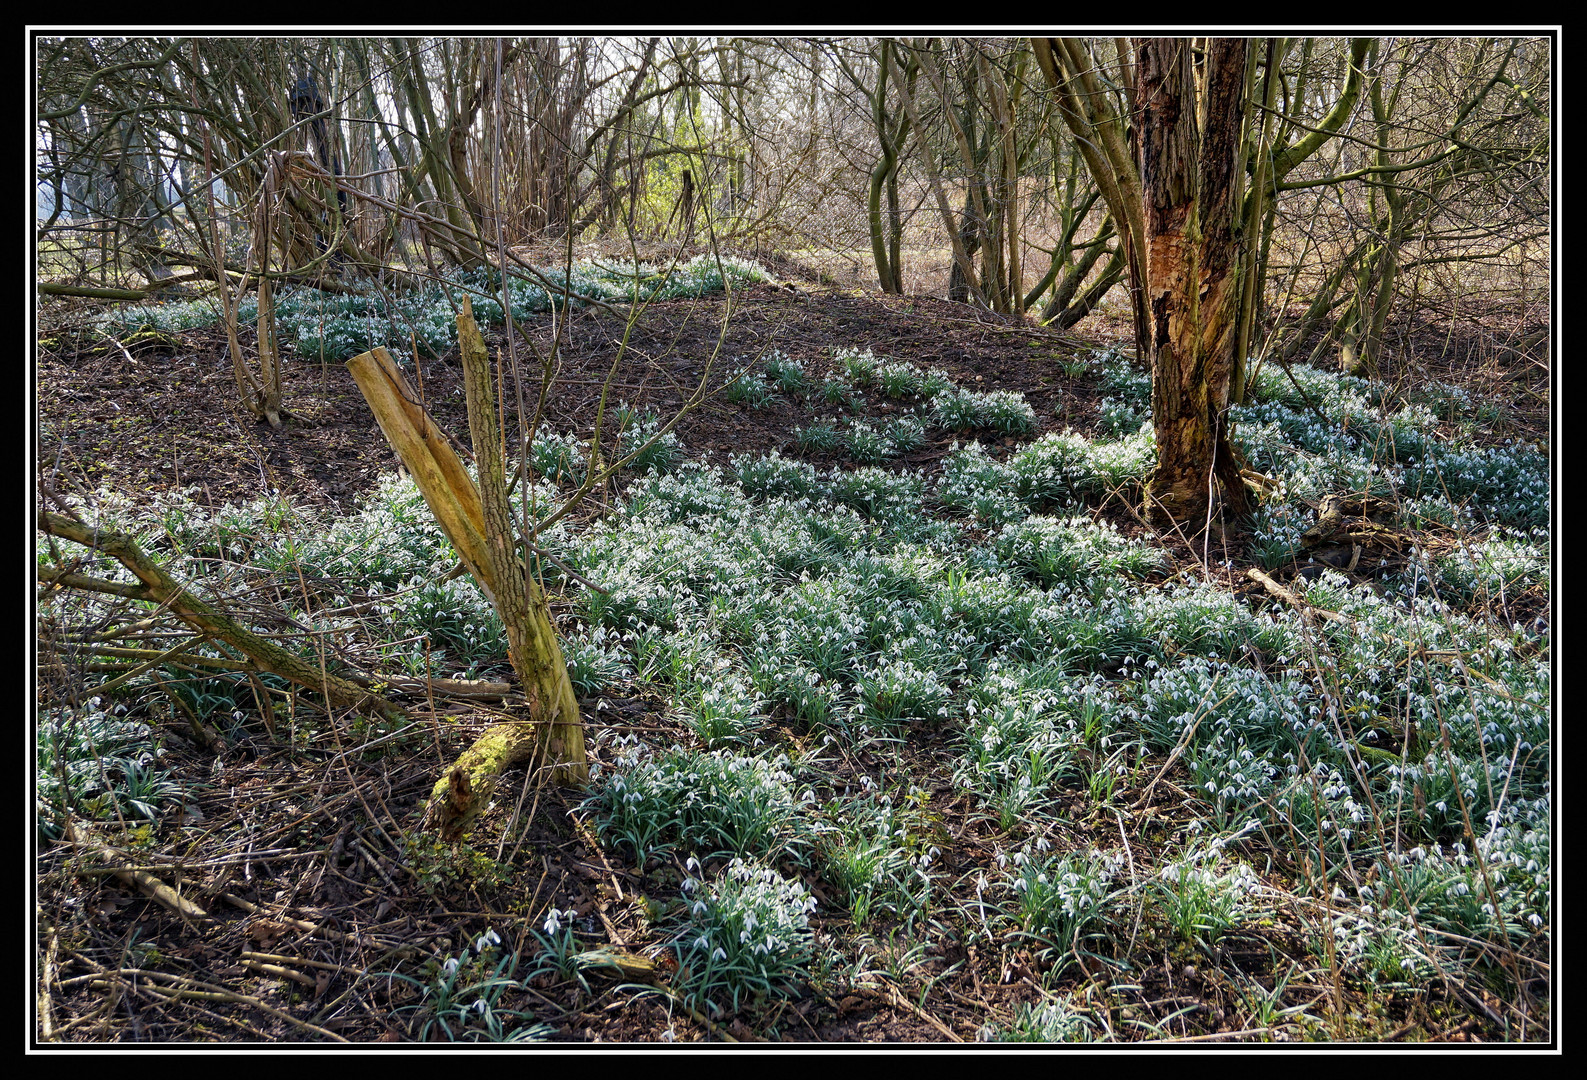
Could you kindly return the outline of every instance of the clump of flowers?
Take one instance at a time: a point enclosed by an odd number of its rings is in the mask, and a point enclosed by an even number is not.
[[[783,878],[774,868],[735,857],[715,881],[707,882],[692,876],[683,881],[683,898],[688,907],[687,922],[676,937],[681,974],[677,988],[691,1004],[708,1006],[718,1016],[755,1002],[798,994],[813,951],[809,917],[817,903],[803,884]],[[700,865],[691,857],[686,868],[698,874]]]

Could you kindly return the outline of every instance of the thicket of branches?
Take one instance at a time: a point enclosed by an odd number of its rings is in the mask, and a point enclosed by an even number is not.
[[[1127,252],[1087,157],[1025,39],[755,39],[748,38],[541,39],[39,39],[37,136],[40,245],[52,287],[140,291],[227,272],[342,283],[399,266],[479,265],[494,246],[573,237],[702,240],[795,252],[892,293],[939,287],[953,298],[1066,326],[1087,315],[1125,274]],[[1259,316],[1251,351],[1323,352],[1358,371],[1375,365],[1394,306],[1442,304],[1474,292],[1536,306],[1547,291],[1549,44],[1545,39],[1399,38],[1364,40],[1276,38],[1250,42],[1243,176]],[[1136,153],[1130,44],[1122,40],[1076,43],[1087,118],[1116,117],[1125,154]],[[269,266],[253,249],[252,211],[268,191],[281,218],[279,251]],[[283,154],[297,182],[274,188]]]

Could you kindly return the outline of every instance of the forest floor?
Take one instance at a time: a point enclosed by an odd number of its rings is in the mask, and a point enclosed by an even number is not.
[[[987,928],[986,876],[1015,845],[1009,830],[954,778],[960,733],[954,722],[918,726],[905,739],[824,752],[809,726],[775,715],[765,741],[823,762],[829,792],[883,786],[911,797],[912,828],[931,842],[933,902],[906,919],[903,903],[858,917],[828,873],[808,859],[783,864],[814,896],[817,955],[804,988],[708,1016],[666,988],[677,959],[666,947],[687,851],[639,864],[598,832],[580,797],[514,769],[499,789],[507,794],[459,849],[416,841],[416,813],[444,765],[499,711],[422,707],[412,715],[431,719],[418,737],[352,752],[369,733],[333,723],[309,743],[254,718],[207,747],[167,725],[161,764],[196,793],[156,835],[131,821],[105,827],[103,844],[39,841],[36,861],[40,1030],[59,1042],[384,1041],[478,1037],[486,1012],[504,1029],[556,1041],[972,1042],[1016,1030],[1056,1039],[1082,1031],[1123,1041],[1547,1041],[1547,966],[1496,991],[1475,976],[1410,985],[1346,977],[1319,941],[1305,855],[1258,864],[1266,888],[1289,898],[1217,941],[1180,940],[1139,908],[1128,941],[1060,966],[1034,937]],[[238,406],[224,333],[215,329],[116,343],[55,322],[43,328],[36,369],[38,481],[89,508],[102,488],[136,500],[184,490],[203,507],[277,498],[330,518],[356,511],[398,464],[343,363],[287,362],[283,398],[293,417],[279,430],[257,423]],[[777,349],[817,378],[833,369],[833,349],[860,349],[947,373],[966,390],[1021,392],[1038,419],[1034,434],[980,438],[998,460],[1048,432],[1096,433],[1103,391],[1084,359],[1121,343],[1125,327],[1098,319],[1064,335],[933,298],[880,296],[828,288],[783,266],[785,281],[740,291],[725,323],[722,299],[655,303],[632,330],[611,387],[625,403],[669,417],[703,379],[711,389],[752,359]],[[1549,372],[1501,346],[1516,331],[1498,314],[1401,326],[1384,381],[1409,385],[1436,378],[1504,408],[1475,438],[1548,447]],[[1185,762],[1163,754],[1141,758],[1104,800],[1080,785],[1057,793],[1042,811],[1063,824],[1065,848],[1114,848],[1142,867],[1159,864],[1204,818]],[[728,467],[732,456],[780,452],[824,469],[843,466],[840,452],[796,452],[794,430],[844,410],[786,393],[759,407],[712,397],[674,428],[687,457]],[[625,329],[612,314],[586,310],[561,321],[546,428],[587,432]],[[655,684],[634,674],[580,700],[587,725],[662,746],[699,741]],[[1254,606],[1265,602],[1239,525],[1209,559],[1172,539],[1152,584],[1205,575]],[[469,439],[456,353],[417,372],[430,414],[462,445]],[[179,887],[207,913],[185,918],[104,868],[141,861],[146,871]],[[933,476],[963,437],[933,430],[886,468]],[[523,327],[519,362],[534,370],[554,341],[551,319]],[[1096,513],[1132,542],[1149,535],[1130,507],[1115,499]],[[1084,1022],[1042,1028],[1029,1018],[1058,1000]],[[556,955],[557,937],[564,912],[586,960]],[[1547,618],[1547,590],[1516,601],[1516,618]],[[1541,965],[1546,949],[1494,961],[1483,972]],[[598,950],[646,960],[625,974],[588,957]],[[876,395],[866,417],[882,424],[904,407]],[[587,521],[621,498],[616,488],[594,499]],[[596,746],[596,761],[616,767],[611,743]],[[574,604],[558,601],[558,618],[575,627]]]

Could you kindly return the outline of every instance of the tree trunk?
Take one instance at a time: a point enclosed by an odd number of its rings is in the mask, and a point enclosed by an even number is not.
[[[482,501],[491,580],[485,584],[506,626],[511,663],[529,699],[532,715],[546,727],[548,746],[554,759],[571,763],[559,769],[558,781],[582,783],[587,780],[582,729],[577,702],[546,602],[538,582],[519,557],[507,483],[495,392],[488,352],[471,312],[471,301],[465,296],[458,324],[469,419]]]
[[[1206,377],[1213,409],[1220,418],[1229,404],[1239,324],[1242,270],[1246,262],[1245,240],[1240,219],[1243,199],[1244,157],[1242,153],[1243,115],[1247,86],[1246,71],[1248,43],[1243,39],[1215,38],[1208,40],[1205,84],[1202,97],[1208,122],[1200,140],[1198,190],[1201,227],[1200,278],[1200,308],[1202,350],[1207,359]]]
[[[347,363],[386,436],[418,484],[425,500],[462,560],[501,616],[509,641],[509,656],[528,700],[530,720],[495,725],[480,736],[435,785],[426,812],[426,823],[448,840],[461,836],[486,805],[503,768],[533,757],[555,765],[554,781],[581,786],[588,778],[581,717],[542,592],[518,559],[504,472],[504,458],[488,355],[466,298],[458,323],[464,363],[465,389],[480,482],[476,487],[383,348],[355,357]]]
[[[902,292],[898,256],[897,237],[898,231],[896,177],[898,166],[898,144],[893,137],[894,122],[886,113],[887,86],[890,66],[887,54],[890,44],[884,40],[879,45],[880,53],[875,90],[872,99],[872,119],[878,140],[880,157],[871,172],[867,201],[867,220],[879,285],[884,293],[898,294]],[[891,234],[885,229],[882,206],[884,193],[889,203]]]
[[[262,277],[258,290],[257,340],[262,387],[256,411],[264,417],[273,428],[281,428],[282,388],[281,369],[272,286],[268,277]]]
[[[1148,491],[1148,518],[1159,528],[1189,527],[1192,534],[1201,533],[1215,513],[1221,480],[1223,511],[1235,516],[1249,511],[1237,460],[1222,423],[1231,367],[1230,357],[1211,352],[1223,342],[1232,344],[1237,290],[1232,283],[1231,194],[1240,121],[1237,107],[1208,109],[1208,133],[1198,133],[1189,41],[1147,38],[1139,46],[1137,97],[1141,111],[1141,170],[1147,243],[1145,300],[1148,304],[1153,387],[1153,420],[1159,460]],[[1244,43],[1218,39],[1209,46],[1208,94],[1225,100],[1229,85],[1243,86]]]

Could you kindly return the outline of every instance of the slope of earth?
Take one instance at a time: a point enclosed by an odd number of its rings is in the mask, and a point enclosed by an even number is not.
[[[811,993],[749,1001],[712,1019],[639,985],[665,984],[666,944],[704,873],[683,847],[646,858],[613,832],[619,815],[610,800],[595,814],[515,769],[505,798],[477,827],[478,848],[446,849],[404,836],[440,768],[500,710],[414,702],[424,730],[392,744],[387,734],[279,705],[272,720],[251,711],[245,686],[215,745],[182,738],[183,717],[167,709],[163,763],[187,793],[176,815],[184,850],[133,820],[103,826],[123,864],[143,865],[201,898],[213,921],[198,929],[94,865],[90,844],[41,846],[42,956],[64,974],[44,981],[58,1029],[80,1040],[397,1040],[512,1033],[559,1040],[971,1041],[978,1037],[1164,1039],[1451,1039],[1510,1037],[1513,1007],[1472,980],[1419,989],[1398,976],[1342,984],[1313,933],[1329,913],[1303,885],[1309,856],[1292,849],[1240,881],[1270,904],[1222,935],[1212,910],[1167,922],[1174,891],[1154,872],[1197,850],[1206,823],[1194,776],[1172,747],[1178,731],[1131,748],[1076,734],[976,773],[968,712],[907,725],[908,737],[859,738],[776,706],[755,717],[756,730],[702,736],[703,698],[684,700],[680,686],[710,689],[711,675],[662,634],[623,644],[636,661],[582,700],[606,775],[662,778],[665,747],[692,748],[675,760],[706,769],[735,747],[799,757],[822,802],[795,811],[860,831],[811,839],[782,885],[818,904],[820,952],[809,958]],[[223,336],[200,332],[154,341],[75,340],[64,331],[48,336],[38,364],[41,480],[90,504],[102,487],[133,500],[185,488],[207,506],[271,496],[332,516],[354,512],[397,464],[341,364],[288,363],[285,402],[298,418],[275,432],[237,409]],[[530,324],[516,350],[527,370],[557,347],[546,429],[586,434],[609,373],[615,400],[662,415],[775,351],[839,385],[837,351],[863,349],[945,374],[964,389],[1019,391],[1034,410],[1036,430],[1020,438],[980,435],[995,460],[1042,434],[1119,424],[1085,359],[1096,346],[930,299],[884,299],[781,284],[744,291],[725,326],[723,301],[657,303],[633,329],[597,312]],[[675,428],[686,454],[716,463],[793,447],[796,430],[826,421],[884,422],[902,411],[894,400],[868,389],[862,404],[837,385],[834,399],[773,393],[760,405],[711,397]],[[997,905],[1042,914],[1021,899],[1050,884],[1037,867],[1137,881],[1140,906],[1100,945],[1056,930],[1074,898],[1048,889],[1045,918],[1009,935]],[[840,573],[843,582],[956,590],[976,576],[861,548]],[[457,440],[468,441],[456,364],[428,360],[418,373],[429,410]],[[932,474],[960,438],[932,430],[887,470]],[[1140,611],[1150,618],[1150,587],[1186,579],[1193,553],[1176,545],[1162,564],[1145,559]],[[1040,803],[1025,803],[1010,776],[1042,767],[1051,752],[1066,754],[1062,783],[1047,778]],[[1294,650],[1238,641],[1230,655],[1255,657],[1242,686],[1279,671]],[[702,501],[693,475],[653,489],[658,515]],[[1129,554],[1143,532],[1112,499],[1101,511],[1131,542],[1108,537],[1105,554]],[[594,646],[588,597],[560,602],[561,627]],[[615,529],[602,540],[608,574],[640,562]],[[1361,714],[1379,756],[1415,738]],[[887,871],[861,890],[866,853],[891,836]],[[1158,663],[1196,659],[1193,635],[1172,631]],[[697,521],[723,539],[738,493]],[[1236,533],[1234,563],[1207,571],[1226,590],[1248,563]],[[1522,394],[1526,372],[1497,371],[1487,394]],[[1147,672],[1125,672],[1134,695],[1170,698]],[[846,598],[814,581],[804,598],[839,613]],[[658,559],[634,572],[678,573],[685,592],[704,563],[677,572]],[[1084,678],[1119,676],[1122,663],[1102,653]],[[903,648],[907,633],[874,614],[875,632]],[[836,452],[798,455],[823,469],[846,461]],[[1015,709],[1001,738],[1031,738]],[[1521,975],[1526,995],[1547,996],[1547,979]],[[1394,671],[1394,658],[1361,657],[1362,670]],[[724,859],[704,858],[722,900]],[[297,599],[250,594],[261,610]],[[1031,700],[1047,700],[1058,684],[1031,684]],[[657,756],[624,760],[639,739]],[[1129,862],[1112,865],[1089,854],[1104,848]],[[977,729],[995,748],[990,711]],[[1003,671],[977,672],[991,693]],[[631,967],[591,954],[598,943]],[[1219,696],[1198,685],[1188,704]]]

